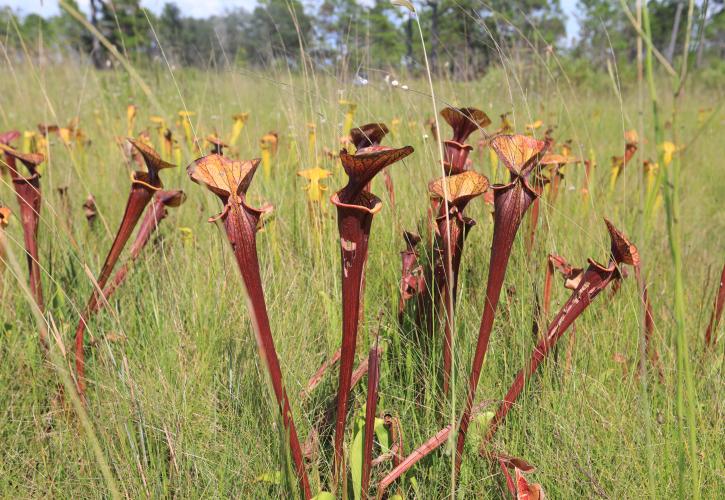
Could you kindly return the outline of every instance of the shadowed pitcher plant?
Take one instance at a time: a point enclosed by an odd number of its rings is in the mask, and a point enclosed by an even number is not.
[[[113,243],[99,274],[93,290],[85,308],[79,320],[75,335],[75,356],[77,383],[80,395],[84,394],[85,388],[84,367],[84,337],[87,321],[92,313],[98,310],[98,302],[100,298],[100,293],[105,287],[118,260],[123,249],[128,241],[142,214],[156,192],[161,191],[162,183],[159,177],[159,171],[166,168],[170,168],[176,166],[161,159],[156,151],[144,143],[128,138],[129,142],[142,156],[147,168],[147,172],[139,171],[133,172],[131,188],[122,220]]]
[[[441,279],[436,276],[436,283],[442,287],[442,295],[445,311],[445,329],[443,345],[443,393],[447,395],[449,390],[452,362],[451,350],[454,319],[454,311],[457,295],[458,277],[465,240],[471,228],[476,224],[474,220],[463,215],[466,206],[473,199],[481,195],[488,189],[489,183],[486,177],[473,171],[465,171],[459,174],[439,178],[431,182],[428,187],[431,197],[437,200],[439,211],[436,221],[436,231],[437,247],[441,253],[441,259],[444,265],[436,268],[443,273]]]
[[[603,265],[591,259],[587,260],[589,264],[579,279],[578,284],[567,301],[558,312],[549,325],[544,336],[535,347],[525,368],[519,371],[514,381],[488,426],[481,448],[483,451],[488,443],[522,391],[527,380],[535,372],[539,365],[550,352],[556,343],[572,324],[592,302],[598,294],[614,281],[622,279],[619,267],[625,264],[636,267],[639,263],[639,256],[637,248],[618,230],[605,218],[611,241],[610,259],[607,265]]]
[[[274,394],[281,414],[284,428],[288,438],[290,451],[300,486],[305,498],[311,498],[311,492],[300,445],[283,381],[280,365],[274,344],[261,280],[256,243],[256,235],[263,214],[272,210],[271,206],[267,205],[259,209],[251,207],[246,203],[246,193],[261,159],[243,161],[235,160],[214,153],[197,160],[187,167],[187,172],[192,181],[206,187],[220,198],[224,206],[223,211],[208,220],[222,222],[236,259],[246,291],[248,309],[251,317],[259,354],[266,367]]]
[[[36,303],[42,312],[44,307],[37,237],[42,201],[42,194],[40,188],[40,175],[37,171],[37,167],[44,161],[44,156],[37,153],[22,153],[0,142],[0,148],[5,154],[5,163],[9,171],[20,209],[20,218],[22,223],[27,260],[28,264],[30,289]],[[25,177],[17,169],[18,160],[28,169],[29,176]],[[47,339],[41,338],[42,347],[47,347]]]
[[[368,240],[373,216],[383,207],[380,199],[365,189],[375,175],[388,166],[411,154],[414,149],[410,146],[397,149],[379,146],[362,149],[353,156],[343,149],[340,153],[341,163],[348,176],[348,184],[332,196],[331,201],[337,208],[341,250],[343,323],[342,328],[342,343],[338,390],[337,412],[334,442],[334,472],[333,487],[337,485],[343,471],[343,446],[347,408],[357,337],[364,269],[367,258]]]
[[[496,184],[492,186],[494,193],[494,227],[489,264],[489,269],[484,307],[476,348],[469,377],[467,394],[464,408],[459,425],[455,462],[456,476],[460,468],[464,445],[481,370],[489,342],[500,294],[515,236],[526,211],[538,195],[529,182],[529,177],[537,168],[541,159],[549,147],[549,143],[520,135],[500,135],[493,138],[490,145],[511,174],[511,182],[507,184]]]

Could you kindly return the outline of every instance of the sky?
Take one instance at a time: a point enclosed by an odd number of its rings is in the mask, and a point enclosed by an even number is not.
[[[226,8],[243,7],[250,9],[256,4],[255,0],[174,0],[186,16],[201,18],[223,13]],[[23,14],[36,13],[46,16],[52,16],[59,12],[58,2],[54,0],[0,0],[0,7],[9,6],[14,10]],[[567,16],[567,38],[576,37],[578,29],[577,22],[573,14],[577,0],[561,0],[562,6]],[[171,0],[141,0],[141,4],[156,13],[160,12],[164,4]],[[78,0],[78,4],[84,12],[88,12],[89,0]]]

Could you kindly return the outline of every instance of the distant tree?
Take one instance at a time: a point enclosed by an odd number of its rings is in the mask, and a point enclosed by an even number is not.
[[[149,25],[145,15],[141,8],[139,0],[115,0],[101,2],[99,29],[121,52],[132,56],[142,54],[148,54],[151,48],[151,41]]]
[[[405,52],[405,43],[406,35],[399,24],[401,20],[400,15],[400,9],[394,9],[388,0],[376,0],[374,4],[365,11],[366,37],[368,44],[370,64],[375,66],[396,67],[402,63]]]
[[[49,19],[49,21],[55,34],[56,41],[63,50],[78,53],[85,53],[90,51],[92,47],[92,36],[66,11],[62,9],[60,14]],[[79,10],[76,0],[66,0],[67,4],[76,10]]]
[[[266,65],[275,60],[282,61],[295,65],[299,62],[300,54],[299,44],[301,38],[303,45],[309,43],[312,29],[312,21],[305,11],[303,5],[297,0],[262,0],[254,10],[245,27],[246,35],[243,42],[243,47],[251,62],[262,65]]]
[[[579,43],[576,49],[576,54],[591,61],[595,67],[601,67],[609,57],[621,57],[631,61],[636,55],[636,32],[622,10],[618,2],[607,0],[579,0],[577,7],[580,30]]]

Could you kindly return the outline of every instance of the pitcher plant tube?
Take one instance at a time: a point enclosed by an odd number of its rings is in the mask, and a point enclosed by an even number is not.
[[[418,263],[418,254],[416,248],[422,238],[417,234],[406,231],[403,234],[406,246],[405,250],[401,252],[401,261],[402,265],[400,285],[400,294],[398,310],[398,319],[401,323],[407,302],[414,298],[419,296],[424,293],[426,286],[422,267]],[[421,311],[416,311],[420,315]]]
[[[474,220],[462,214],[470,201],[481,195],[488,189],[489,183],[486,177],[474,171],[465,171],[458,174],[433,180],[428,186],[431,197],[438,199],[439,212],[436,221],[436,245],[441,254],[442,266],[437,266],[443,273],[441,282],[445,313],[445,329],[443,345],[443,391],[446,396],[449,390],[452,362],[451,348],[453,339],[454,310],[457,296],[458,277],[465,240],[470,230],[475,224]]]
[[[725,266],[724,264],[719,282],[713,309],[708,326],[705,333],[705,345],[708,349],[714,346],[717,342],[717,331],[725,304]]]
[[[168,216],[167,208],[172,208],[180,206],[185,200],[186,196],[184,192],[179,190],[171,190],[167,191],[159,191],[155,193],[153,202],[147,210],[141,223],[135,239],[130,248],[130,254],[129,259],[115,274],[108,284],[103,290],[104,300],[96,302],[96,310],[99,310],[108,301],[111,296],[124,281],[129,271],[131,266],[137,259],[155,231],[156,231],[161,221]]]
[[[364,437],[361,490],[364,499],[368,497],[371,468],[374,431],[375,422],[378,399],[378,392],[380,377],[378,339],[376,338],[375,344],[370,350],[368,360],[368,379]]]
[[[591,259],[587,260],[589,264],[582,275],[578,285],[569,298],[550,323],[546,331],[544,338],[540,340],[534,349],[526,366],[519,371],[498,409],[489,424],[481,446],[482,451],[494,435],[498,427],[510,410],[522,391],[526,382],[537,369],[539,365],[551,351],[556,343],[572,324],[586,309],[601,291],[605,289],[610,283],[623,279],[619,266],[628,265],[635,267],[639,265],[639,256],[637,248],[605,218],[611,241],[610,259],[606,266]]]
[[[539,163],[551,143],[520,135],[498,135],[491,140],[491,147],[495,150],[501,161],[510,172],[511,182],[507,184],[496,184],[492,186],[494,193],[494,226],[484,307],[476,348],[468,383],[467,395],[459,425],[455,459],[455,474],[459,472],[467,432],[481,370],[488,346],[500,294],[514,240],[524,214],[538,195],[529,182],[529,177],[539,167]]]
[[[5,162],[10,173],[13,185],[20,208],[20,217],[23,229],[25,247],[29,272],[30,289],[34,299],[41,311],[44,309],[43,296],[39,258],[38,242],[37,240],[42,198],[40,187],[40,175],[37,171],[37,167],[44,161],[44,156],[37,153],[22,153],[1,143],[0,148],[5,154]],[[16,169],[18,160],[28,169],[29,176],[25,177]],[[42,347],[47,347],[47,339],[41,338]]]
[[[363,151],[352,155],[343,149],[340,153],[340,160],[348,178],[348,184],[332,196],[331,200],[337,209],[341,251],[342,300],[343,312],[342,339],[338,389],[337,411],[334,444],[334,471],[333,486],[337,485],[344,469],[343,458],[343,447],[348,398],[356,345],[360,312],[360,303],[365,263],[367,259],[368,240],[373,216],[383,208],[380,199],[365,189],[374,176],[388,166],[410,155],[414,151],[411,146],[396,149],[377,146],[374,151],[367,152]]]
[[[491,124],[490,118],[482,111],[478,109],[470,107],[466,108],[454,108],[448,107],[441,110],[440,114],[453,130],[453,138],[444,141],[444,169],[447,175],[452,175],[459,174],[467,169],[466,164],[469,154],[474,148],[466,142],[470,135],[477,130],[481,130]]]
[[[246,193],[261,159],[243,161],[233,160],[220,155],[212,154],[198,159],[187,167],[187,172],[192,181],[204,186],[219,197],[224,206],[222,212],[209,220],[213,222],[218,220],[222,222],[236,259],[246,291],[248,308],[251,317],[259,354],[266,367],[280,413],[289,444],[289,448],[301,489],[306,499],[312,496],[300,444],[294,423],[271,330],[260,273],[258,255],[256,247],[256,234],[259,229],[262,215],[272,210],[269,205],[260,209],[246,205]]]
[[[105,287],[118,260],[123,249],[128,241],[142,214],[156,192],[162,190],[162,183],[159,177],[159,171],[166,168],[170,168],[176,166],[161,159],[157,152],[145,143],[129,138],[129,142],[138,152],[142,156],[148,172],[136,171],[132,174],[131,188],[122,220],[110,250],[106,257],[93,289],[78,323],[75,334],[75,347],[76,381],[81,397],[85,394],[84,336],[87,326],[87,321],[92,313],[98,310],[98,302],[100,298],[100,294]]]

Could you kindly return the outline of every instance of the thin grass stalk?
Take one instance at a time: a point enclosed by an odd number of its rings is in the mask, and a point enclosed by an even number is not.
[[[271,331],[260,273],[258,256],[256,246],[256,234],[263,214],[271,211],[270,205],[259,209],[248,206],[245,200],[247,190],[260,161],[259,159],[248,161],[234,161],[220,155],[212,154],[197,160],[186,168],[192,181],[204,185],[217,195],[225,206],[223,212],[217,216],[210,219],[210,222],[221,220],[235,256],[245,289],[248,309],[251,317],[259,354],[267,369],[272,388],[282,419],[300,488],[305,498],[309,499],[312,495],[301,449],[284,384],[280,366]]]
[[[686,335],[682,248],[682,236],[680,206],[680,172],[682,155],[676,155],[669,169],[665,169],[664,151],[660,151],[660,163],[663,167],[659,169],[654,188],[648,197],[645,209],[646,223],[651,218],[657,194],[663,186],[665,202],[666,222],[671,256],[674,270],[674,313],[676,329],[677,373],[677,391],[676,404],[679,424],[678,431],[680,439],[678,489],[680,496],[684,496],[686,480],[685,481],[686,456],[689,454],[693,486],[691,488],[693,498],[697,500],[701,497],[696,429],[696,397],[689,359],[688,339]],[[677,134],[679,103],[686,79],[688,67],[690,32],[695,1],[689,0],[687,28],[681,72],[673,78],[673,85],[675,89],[672,122],[672,133]],[[647,46],[646,59],[647,76],[653,111],[653,120],[656,144],[663,144],[663,131],[660,119],[653,69],[653,52],[651,43]],[[645,41],[653,39],[648,6],[644,1],[642,10],[645,33]],[[673,142],[679,142],[675,134]],[[668,182],[663,183],[666,175]]]
[[[378,399],[378,391],[380,376],[378,341],[376,338],[376,345],[371,348],[368,357],[368,379],[364,438],[361,489],[363,499],[368,497],[372,456],[372,452],[375,422]]]

